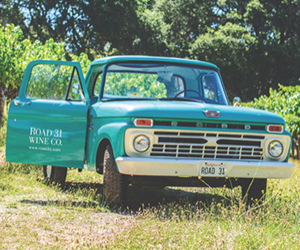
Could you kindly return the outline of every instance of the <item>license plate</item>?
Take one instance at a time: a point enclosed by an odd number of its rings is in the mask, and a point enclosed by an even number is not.
[[[222,162],[205,162],[201,163],[201,164],[199,176],[204,176],[215,177],[213,176],[219,177],[226,176],[226,170],[227,172],[226,164]]]

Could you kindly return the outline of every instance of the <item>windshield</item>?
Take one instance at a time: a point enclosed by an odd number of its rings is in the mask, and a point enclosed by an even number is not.
[[[159,100],[187,100],[228,105],[227,98],[220,79],[218,72],[210,69],[204,68],[152,63],[121,63],[110,65],[107,69],[105,79],[103,94],[101,98],[103,101],[118,100],[135,100],[139,99],[146,100],[152,99]]]

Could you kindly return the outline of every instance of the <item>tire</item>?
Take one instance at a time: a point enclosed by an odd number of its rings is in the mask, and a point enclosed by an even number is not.
[[[249,206],[256,205],[261,205],[263,202],[264,197],[266,192],[267,186],[267,179],[244,179],[243,181],[242,188],[242,198],[246,201],[246,205],[251,205]]]
[[[57,167],[48,165],[44,165],[43,168],[44,178],[48,181],[57,184],[64,184],[66,179],[67,172],[67,168],[65,167]]]
[[[114,157],[113,152],[111,145],[108,145],[104,153],[103,170],[103,192],[104,200],[108,206],[112,207],[116,206],[120,206],[124,204],[125,202],[127,189],[128,187],[127,177],[121,174],[117,171]]]

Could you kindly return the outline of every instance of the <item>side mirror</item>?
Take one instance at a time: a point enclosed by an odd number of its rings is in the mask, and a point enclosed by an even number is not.
[[[73,83],[72,90],[73,94],[77,95],[79,92],[79,88],[80,90],[79,85],[80,84],[75,83],[74,85]]]
[[[85,102],[86,100],[85,98],[82,90],[80,84],[76,83],[75,82],[72,86],[72,93],[77,96],[79,93],[78,100],[81,100]],[[75,98],[77,98],[76,96]]]
[[[233,105],[234,107],[238,107],[241,106],[241,98],[239,97],[234,97],[233,100]]]

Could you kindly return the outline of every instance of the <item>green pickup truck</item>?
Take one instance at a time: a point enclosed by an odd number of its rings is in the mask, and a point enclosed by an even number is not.
[[[103,175],[104,199],[109,206],[120,205],[125,199],[128,185],[185,186],[203,187],[207,186],[232,188],[241,185],[243,196],[260,200],[266,190],[267,178],[290,178],[294,165],[288,161],[291,144],[291,135],[285,128],[285,122],[281,117],[269,112],[242,107],[230,106],[218,68],[210,63],[186,59],[143,56],[115,56],[102,58],[92,62],[84,79],[80,64],[76,62],[38,60],[29,63],[25,72],[18,96],[9,107],[6,152],[6,161],[43,165],[45,178],[58,183],[66,181],[67,168],[87,169]]]

